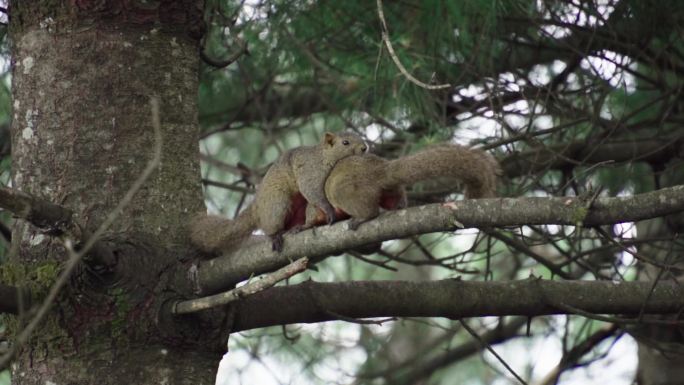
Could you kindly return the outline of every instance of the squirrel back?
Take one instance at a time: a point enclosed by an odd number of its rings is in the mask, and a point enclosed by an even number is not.
[[[332,170],[325,184],[325,193],[338,214],[338,219],[343,219],[348,216],[352,217],[351,228],[378,215],[381,208],[390,210],[404,207],[406,199],[405,187],[421,181],[443,177],[456,178],[462,181],[465,186],[465,195],[467,199],[494,197],[496,193],[497,180],[501,172],[498,162],[489,154],[481,150],[453,144],[431,146],[417,153],[394,160],[387,160],[373,154],[356,155],[340,160]],[[311,225],[322,224],[322,213],[310,207],[307,210],[307,223]]]

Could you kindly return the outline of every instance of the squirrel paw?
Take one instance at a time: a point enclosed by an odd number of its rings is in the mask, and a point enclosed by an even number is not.
[[[335,210],[331,205],[327,205],[322,208],[325,213],[326,217],[326,221],[328,225],[329,225],[333,224],[336,218],[335,214]]]

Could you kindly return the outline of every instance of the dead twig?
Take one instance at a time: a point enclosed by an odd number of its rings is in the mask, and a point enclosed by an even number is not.
[[[185,314],[205,310],[210,308],[228,304],[239,299],[261,291],[273,286],[277,283],[290,277],[306,269],[308,258],[304,257],[299,259],[280,269],[272,273],[265,275],[262,279],[245,285],[238,288],[214,295],[200,298],[177,302],[172,311],[173,314]]]

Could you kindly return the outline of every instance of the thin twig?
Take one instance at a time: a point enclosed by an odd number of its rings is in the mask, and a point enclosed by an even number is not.
[[[387,262],[382,262],[376,261],[366,257],[362,254],[356,251],[352,250],[351,250],[346,253],[360,260],[378,267],[392,271],[394,271],[395,272],[399,270],[395,268],[387,265]]]
[[[243,55],[248,53],[248,48],[247,43],[243,41],[240,38],[236,37],[235,38],[238,43],[239,49],[227,58],[225,59],[216,59],[208,55],[205,50],[204,45],[200,50],[200,58],[206,63],[216,68],[223,68],[228,66],[234,62],[238,59]]]
[[[466,322],[461,319],[459,319],[460,324],[477,340],[480,342],[483,347],[487,349],[490,353],[494,355],[499,362],[523,385],[527,385],[527,382],[520,377],[503,359],[503,358],[498,355],[494,349],[475,332]]]
[[[252,188],[239,186],[235,184],[230,184],[203,178],[202,181],[203,185],[207,186],[211,186],[221,188],[246,194],[254,194],[256,189]]]
[[[674,267],[674,266],[659,262],[649,257],[643,255],[632,250],[614,239],[605,230],[598,226],[593,229],[608,241],[616,246],[623,251],[629,254],[639,261],[655,266],[661,269],[670,269]]]
[[[664,268],[660,268],[657,276],[652,285],[648,295],[644,301],[638,317],[639,321],[643,320],[644,315],[646,306],[652,295],[654,290],[655,290],[656,286],[661,280],[665,272],[669,272],[671,270]],[[673,246],[674,248],[674,241],[670,245],[670,249],[665,260],[665,265],[669,265],[671,257],[673,256],[672,251]]]
[[[412,76],[402,64],[396,54],[390,41],[388,30],[383,11],[382,0],[377,0],[377,7],[378,15],[382,25],[382,39],[386,46],[389,54],[395,64],[399,70],[408,80],[416,85],[429,90],[437,90],[450,88],[453,86],[449,83],[434,85],[430,85],[423,82]]]
[[[525,254],[548,269],[552,273],[564,279],[572,279],[576,278],[571,274],[564,271],[557,265],[535,252],[517,239],[508,237],[500,232],[488,229],[484,229],[483,232],[492,237]]]
[[[195,312],[227,304],[249,295],[262,291],[273,286],[277,283],[290,277],[306,269],[308,258],[303,257],[272,273],[265,275],[262,279],[245,285],[238,288],[214,295],[200,298],[177,302],[172,311],[173,314],[183,314]]]
[[[600,329],[575,346],[562,357],[560,361],[537,385],[553,385],[557,384],[558,380],[564,371],[576,365],[583,356],[590,352],[599,344],[608,338],[612,337],[619,330],[617,324],[612,324]]]
[[[684,325],[684,322],[675,320],[662,320],[658,319],[646,320],[641,320],[637,318],[632,319],[619,317],[607,316],[591,313],[570,305],[560,302],[555,302],[549,305],[556,307],[569,314],[575,314],[591,319],[599,321],[612,323],[632,325],[651,324],[670,326]]]

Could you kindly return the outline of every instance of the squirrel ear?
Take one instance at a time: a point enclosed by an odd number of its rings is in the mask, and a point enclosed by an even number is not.
[[[328,145],[331,146],[334,144],[335,134],[328,132],[326,132],[324,138],[323,142]]]

